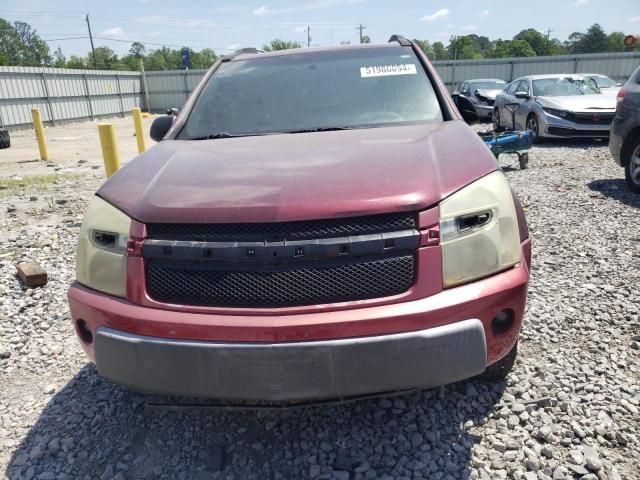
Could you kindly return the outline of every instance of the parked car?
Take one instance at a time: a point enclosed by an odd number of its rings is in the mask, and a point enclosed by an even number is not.
[[[496,95],[501,92],[508,82],[500,79],[473,79],[463,81],[457,90],[452,93],[454,101],[464,119],[469,123],[479,120],[491,121],[492,116],[493,106]]]
[[[79,234],[75,280],[68,293],[72,319],[81,344],[102,376],[140,391],[254,401],[308,401],[432,387],[481,374],[490,379],[503,378],[513,365],[525,305],[531,250],[525,215],[497,162],[480,137],[463,122],[441,80],[418,46],[396,35],[390,43],[258,53],[243,51],[222,58],[209,70],[178,116],[162,116],[153,121],[152,137],[160,142],[127,164],[104,183],[90,203]]]
[[[622,84],[619,83],[607,76],[602,74],[583,73],[578,75],[580,75],[595,82],[596,86],[602,91],[600,92],[611,95],[615,97],[617,94]]]
[[[542,138],[605,138],[609,136],[609,130],[615,111],[615,98],[602,94],[593,82],[579,75],[567,74],[555,74],[553,75],[536,75],[521,77],[512,82],[496,97],[493,116],[493,122],[496,129],[512,128],[530,131],[536,141]],[[514,118],[509,109],[516,109]]]
[[[640,193],[640,67],[638,67],[618,93],[616,114],[611,127],[611,135],[609,145],[610,150],[616,162],[625,169],[625,178],[630,189],[636,193]]]

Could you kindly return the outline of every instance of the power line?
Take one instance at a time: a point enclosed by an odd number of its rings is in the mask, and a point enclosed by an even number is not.
[[[185,47],[185,44],[180,45],[176,44],[160,43],[148,42],[139,40],[131,39],[119,39],[99,36],[95,36],[94,38],[104,40],[111,41],[128,43],[132,43],[137,42],[145,45],[162,46],[173,47],[180,48]],[[230,48],[222,47],[207,47],[212,48],[218,50],[235,50]]]
[[[185,46],[185,45],[162,43],[148,42],[139,40],[131,39],[119,39],[107,37],[99,36],[93,36],[93,38],[102,40],[119,42],[128,43],[132,43],[137,42],[145,45],[162,46],[181,48]],[[49,42],[71,40],[82,39],[86,39],[90,37],[86,34],[85,36],[69,37],[49,39],[43,39],[44,41]],[[223,47],[207,47],[217,50],[235,50],[229,48]],[[199,44],[196,46],[201,46],[205,44]]]
[[[60,38],[48,39],[43,39],[43,41],[48,42],[61,41],[68,40],[85,39],[89,38],[86,34],[85,36],[69,37]]]

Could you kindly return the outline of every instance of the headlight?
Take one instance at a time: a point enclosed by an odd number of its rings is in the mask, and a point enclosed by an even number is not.
[[[548,108],[544,107],[543,110],[547,113],[554,116],[562,118],[566,118],[570,117],[570,112],[563,110]]]
[[[520,261],[521,253],[517,216],[512,194],[506,179],[502,172],[497,171],[482,178],[445,199],[440,205],[440,229],[444,287],[450,287],[490,275],[511,267]]]
[[[76,258],[76,278],[78,282],[90,288],[106,293],[122,297],[126,297],[126,272],[125,255],[130,226],[130,218],[119,210],[97,196],[90,203],[81,227]]]

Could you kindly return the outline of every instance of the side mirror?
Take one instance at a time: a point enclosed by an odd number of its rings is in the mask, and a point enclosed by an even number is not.
[[[531,96],[527,93],[523,91],[518,91],[516,92],[515,92],[514,96],[519,99],[529,99],[530,97]]]
[[[150,130],[150,135],[153,140],[157,142],[161,141],[167,133],[173,124],[175,117],[174,115],[165,115],[155,119],[152,124]]]

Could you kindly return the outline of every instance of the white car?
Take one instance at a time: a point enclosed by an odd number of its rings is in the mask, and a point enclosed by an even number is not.
[[[512,82],[497,96],[494,104],[493,117],[494,128],[498,131],[503,129],[528,130],[536,142],[542,138],[609,138],[609,131],[616,109],[616,98],[602,93],[593,80],[574,74],[548,74],[520,77]]]
[[[583,73],[578,75],[580,75],[586,78],[593,80],[601,91],[602,93],[616,97],[618,92],[621,88],[622,84],[615,81],[606,75],[593,73]]]

